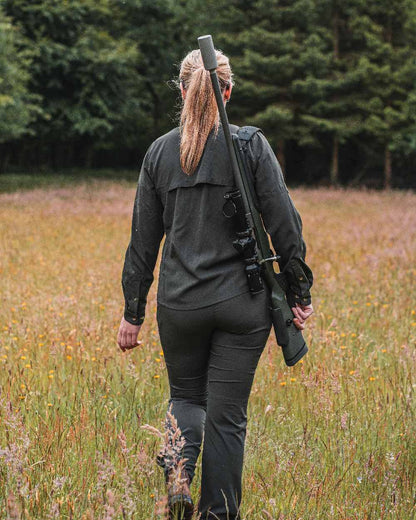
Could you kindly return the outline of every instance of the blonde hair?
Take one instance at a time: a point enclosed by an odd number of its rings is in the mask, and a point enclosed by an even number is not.
[[[219,126],[219,116],[209,72],[204,68],[200,50],[193,50],[183,59],[180,69],[179,79],[186,92],[185,100],[183,102],[180,119],[180,131],[181,135],[180,148],[180,159],[182,170],[190,176],[196,169],[203,153],[207,138],[214,126],[216,134]],[[232,73],[228,58],[220,51],[216,49],[217,64],[217,75],[219,80],[221,91],[232,85]]]

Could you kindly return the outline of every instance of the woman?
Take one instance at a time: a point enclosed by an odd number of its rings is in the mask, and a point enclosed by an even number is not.
[[[118,335],[118,344],[123,351],[136,347],[140,327],[144,319],[147,293],[153,280],[153,272],[161,239],[165,235],[159,278],[157,316],[160,337],[170,384],[169,405],[185,440],[182,454],[184,459],[181,486],[168,490],[171,518],[175,518],[174,502],[186,510],[185,518],[191,518],[193,507],[189,490],[203,439],[201,496],[198,508],[202,519],[239,519],[243,458],[247,419],[246,411],[254,374],[271,329],[267,291],[253,296],[249,291],[243,261],[232,245],[235,235],[234,222],[223,215],[224,194],[235,187],[209,75],[204,69],[199,49],[184,57],[180,71],[180,87],[183,100],[180,126],[159,138],[150,147],[143,161],[134,205],[131,240],[126,253],[122,282],[125,299],[125,309]],[[312,284],[312,274],[304,262],[306,249],[302,236],[301,220],[289,196],[278,162],[265,137],[259,131],[249,143],[248,158],[255,180],[255,186],[266,228],[280,257],[279,265],[291,281],[288,297],[293,302],[294,322],[302,330],[312,311],[309,289]],[[217,71],[225,104],[231,98],[232,75],[227,56],[216,50],[218,65]],[[157,462],[164,468],[166,480],[175,469],[162,456]],[[309,283],[296,286],[301,269]]]

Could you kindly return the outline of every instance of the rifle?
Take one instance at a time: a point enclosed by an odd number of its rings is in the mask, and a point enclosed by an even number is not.
[[[301,331],[293,323],[294,316],[286,299],[286,295],[278,280],[282,273],[275,273],[272,262],[280,258],[271,253],[268,236],[264,228],[261,216],[255,202],[254,189],[249,178],[241,144],[237,135],[231,133],[216,70],[217,66],[216,55],[211,35],[206,35],[198,38],[198,42],[204,66],[209,73],[216,100],[237,189],[230,192],[225,196],[229,203],[228,210],[234,208],[237,219],[237,240],[233,242],[236,249],[240,251],[246,263],[245,269],[251,294],[255,294],[264,291],[262,276],[270,293],[270,303],[269,307],[277,342],[281,346],[285,362],[289,366],[293,366],[309,351]],[[226,216],[232,216],[232,211]]]

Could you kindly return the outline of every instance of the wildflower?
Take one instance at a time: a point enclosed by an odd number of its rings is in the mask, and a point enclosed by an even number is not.
[[[48,377],[49,379],[53,379],[54,377],[54,375],[53,374],[49,374]]]
[[[26,358],[26,356],[22,355],[21,358],[23,360],[27,359]]]
[[[44,343],[38,343],[38,344],[39,347],[43,347],[44,345]]]
[[[156,379],[160,378],[160,375],[159,374],[155,374],[153,377]]]
[[[66,357],[68,360],[72,360],[72,356],[71,355],[67,355]]]
[[[285,380],[284,382],[283,380],[281,383],[280,381],[280,386],[285,386],[286,384]]]
[[[354,370],[350,370],[349,373],[351,375],[355,374],[356,371]]]
[[[293,377],[291,378],[290,379],[291,382],[295,382],[296,380],[297,379]]]
[[[370,381],[374,381],[376,378],[372,376],[370,377],[369,378]]]
[[[26,364],[25,367],[26,368],[31,368],[31,365],[30,364]]]
[[[159,363],[160,363],[161,359],[159,358],[155,358],[155,361]]]
[[[52,407],[52,403],[48,403],[48,407]]]

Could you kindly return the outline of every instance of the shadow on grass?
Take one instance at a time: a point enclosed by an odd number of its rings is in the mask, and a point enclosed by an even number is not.
[[[49,188],[66,187],[77,184],[95,182],[100,180],[113,181],[118,181],[121,183],[136,183],[138,179],[138,171],[132,170],[119,170],[101,169],[99,170],[66,170],[53,173],[13,173],[0,175],[0,193],[9,193],[17,191],[24,191],[39,188]]]

